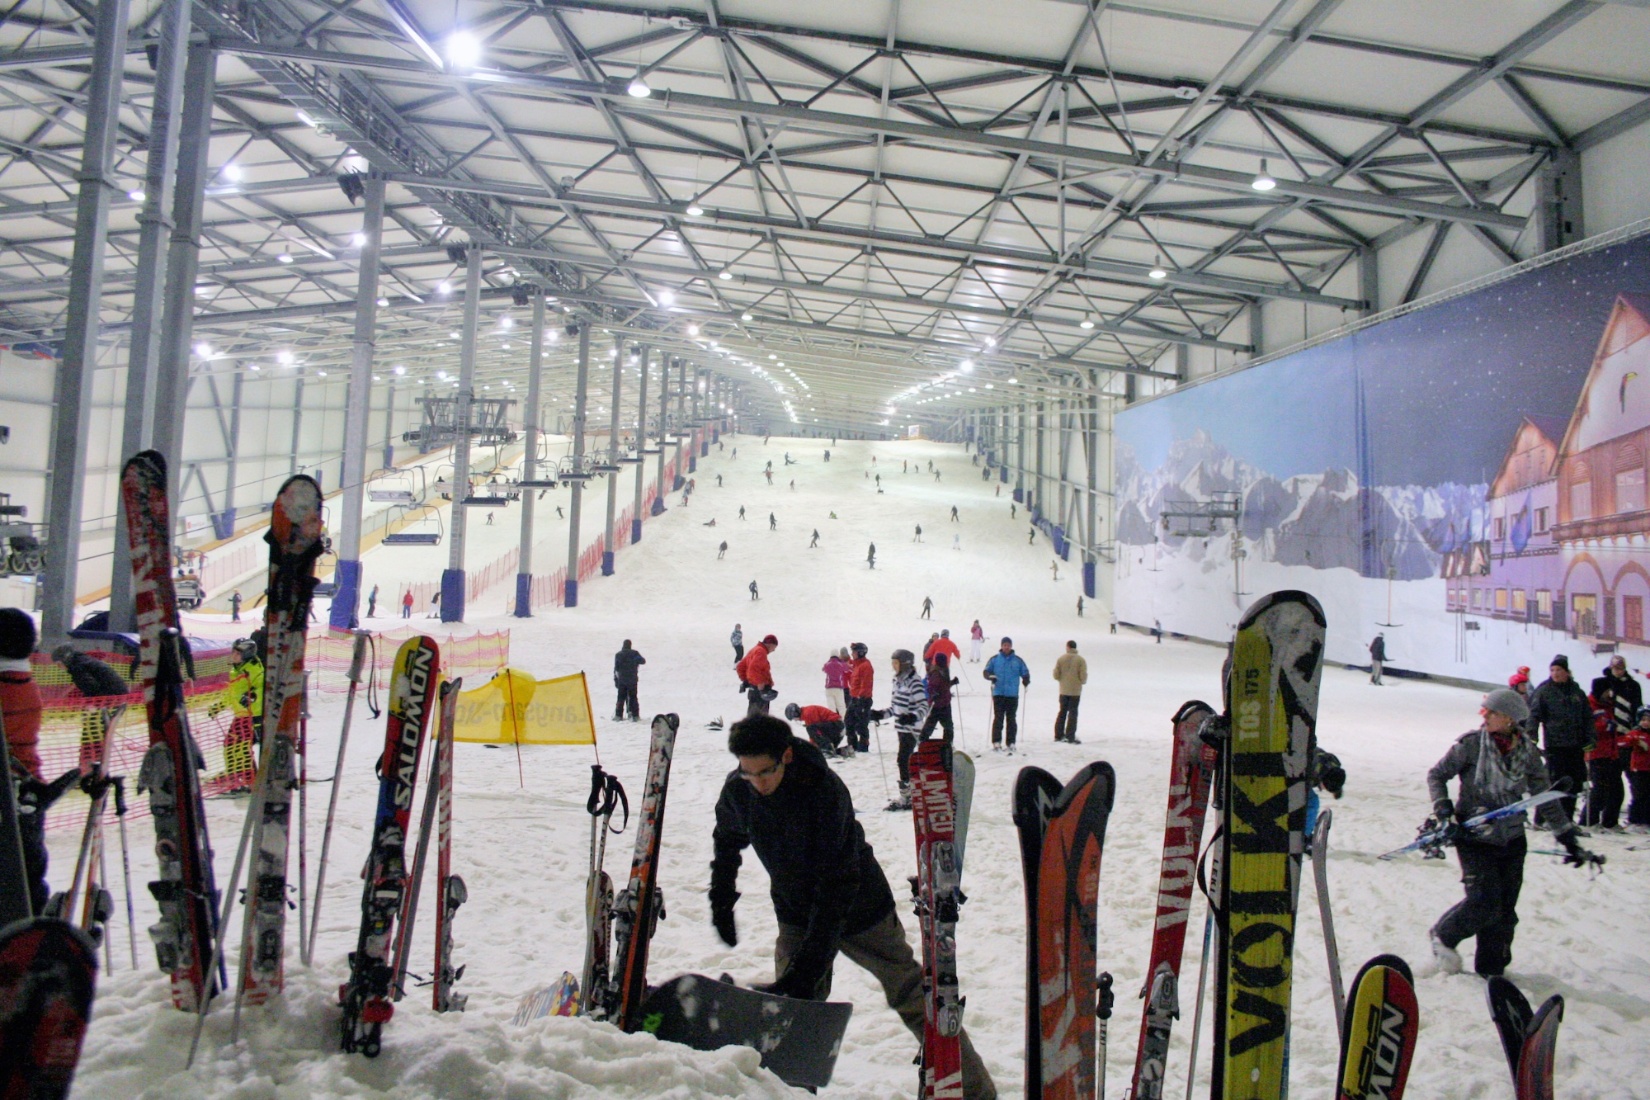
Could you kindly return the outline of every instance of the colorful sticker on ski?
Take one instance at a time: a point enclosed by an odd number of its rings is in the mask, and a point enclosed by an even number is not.
[[[657,714],[652,723],[652,741],[629,883],[623,895],[615,901],[617,955],[611,1020],[624,1030],[633,1031],[641,1026],[641,1006],[646,996],[646,970],[651,938],[663,907],[658,882],[660,840],[675,739],[680,723],[677,714]]]
[[[1222,875],[1222,934],[1214,1048],[1213,1100],[1285,1096],[1294,931],[1304,845],[1307,765],[1313,746],[1325,620],[1317,601],[1303,592],[1282,592],[1263,597],[1244,614],[1233,641],[1228,696],[1230,726],[1223,771],[1224,821]]]
[[[1516,1100],[1554,1100],[1554,1073],[1558,1032],[1564,1010],[1564,997],[1554,994],[1537,1009],[1528,1027],[1521,1053],[1516,1078]]]
[[[917,855],[917,875],[913,885],[921,938],[925,1020],[919,1096],[924,1100],[963,1100],[960,1034],[963,1011],[957,969],[955,930],[961,902],[960,871],[956,856],[956,807],[951,773],[947,765],[948,746],[937,740],[926,740],[919,744],[910,759],[914,829]]]
[[[1410,969],[1400,957],[1382,954],[1367,962],[1354,980],[1341,1027],[1341,1064],[1337,1092],[1338,1100],[1402,1100],[1419,1030],[1419,1012]]]
[[[453,766],[456,707],[463,680],[456,679],[444,690],[438,746],[437,786],[438,874],[439,905],[437,919],[433,990],[433,1007],[437,1012],[464,1011],[467,996],[453,992],[453,985],[462,976],[464,968],[452,965],[453,922],[457,909],[468,900],[466,885],[461,877],[451,873]]]

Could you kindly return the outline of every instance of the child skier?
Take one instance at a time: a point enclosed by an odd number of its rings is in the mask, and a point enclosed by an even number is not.
[[[926,689],[914,670],[915,655],[908,649],[896,649],[891,655],[894,673],[890,704],[884,710],[872,710],[870,717],[879,722],[890,716],[894,718],[898,737],[897,769],[899,780],[899,796],[885,808],[891,811],[910,811],[912,790],[909,775],[909,760],[918,740],[918,732],[928,714],[929,707]]]

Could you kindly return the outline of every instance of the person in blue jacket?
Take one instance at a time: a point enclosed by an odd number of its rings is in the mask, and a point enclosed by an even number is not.
[[[984,678],[992,684],[993,717],[991,731],[992,751],[1003,751],[1003,734],[1006,723],[1006,751],[1013,754],[1017,737],[1017,716],[1020,688],[1029,685],[1030,678],[1028,666],[1013,650],[1012,639],[1006,636],[1001,639],[999,652],[988,661],[983,672]]]

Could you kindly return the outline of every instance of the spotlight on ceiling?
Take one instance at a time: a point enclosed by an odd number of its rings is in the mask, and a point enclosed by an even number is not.
[[[1159,281],[1165,280],[1168,276],[1168,272],[1164,266],[1160,255],[1154,259],[1154,265],[1148,273],[1149,278]]]
[[[689,204],[685,211],[688,216],[693,217],[699,217],[703,216],[705,212],[703,207],[696,202]]]
[[[1277,182],[1268,172],[1266,158],[1261,158],[1259,170],[1251,182],[1251,188],[1258,192],[1269,192],[1276,188]]]
[[[629,95],[635,98],[648,98],[653,91],[640,72],[629,82],[627,89]]]
[[[446,41],[446,52],[449,63],[455,69],[473,69],[480,63],[482,52],[481,41],[469,31],[459,30],[452,33]]]
[[[1095,323],[1092,317],[1086,315],[1079,323],[1079,327],[1085,330],[1089,330],[1095,328]]]

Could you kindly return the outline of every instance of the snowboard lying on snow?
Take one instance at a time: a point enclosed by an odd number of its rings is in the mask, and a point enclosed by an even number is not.
[[[697,974],[686,974],[666,981],[651,992],[641,1008],[642,1030],[664,1040],[707,1051],[738,1044],[758,1050],[763,1066],[792,1087],[823,1087],[829,1084],[852,1009],[850,1003],[798,1000],[735,985],[725,974],[721,981]]]

